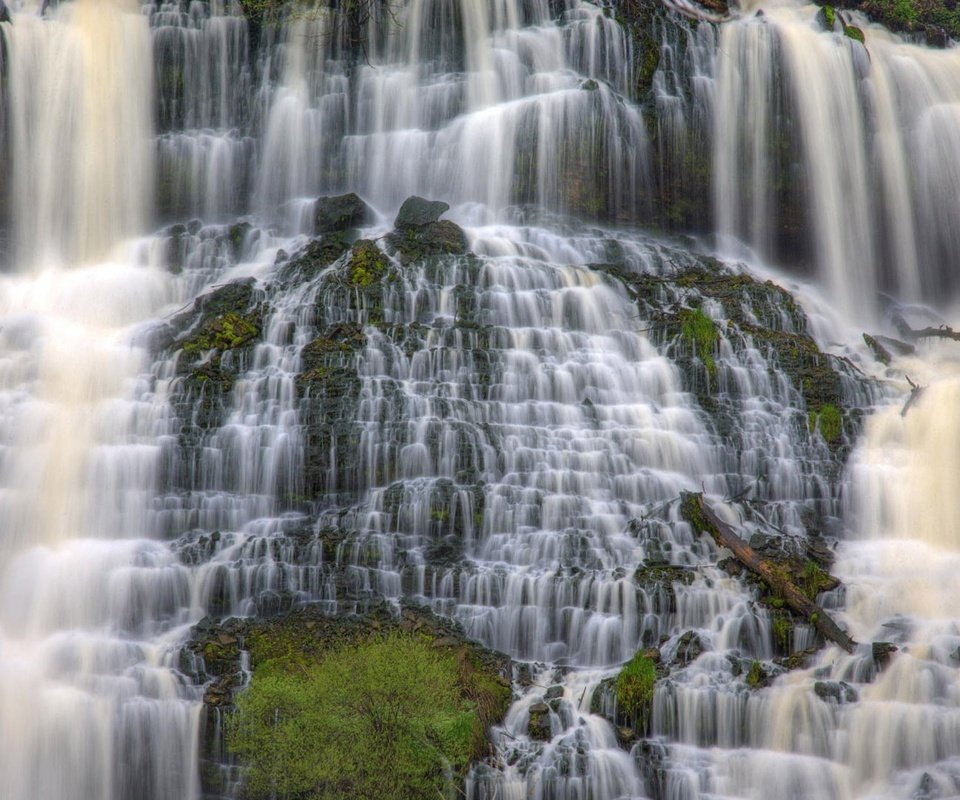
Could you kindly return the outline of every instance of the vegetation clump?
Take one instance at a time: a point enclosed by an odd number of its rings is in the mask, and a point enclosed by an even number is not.
[[[755,660],[751,664],[750,668],[745,678],[746,684],[752,689],[756,689],[760,688],[766,684],[766,676],[762,667],[759,661]]]
[[[244,346],[260,336],[260,328],[251,316],[244,316],[232,310],[221,315],[206,320],[198,333],[182,343],[182,350],[189,355],[196,355],[209,350],[225,351]]]
[[[367,288],[381,280],[386,275],[389,264],[386,257],[376,244],[370,240],[359,240],[353,245],[349,261],[346,267],[346,278],[349,285],[363,288]]]
[[[709,373],[714,375],[716,367],[713,352],[719,339],[719,333],[715,322],[699,309],[685,309],[680,313],[681,331],[683,338],[691,345]]]
[[[487,753],[486,725],[504,711],[510,691],[475,665],[466,648],[439,648],[429,637],[395,631],[363,641],[346,642],[312,657],[297,648],[267,647],[275,657],[259,664],[248,689],[236,698],[236,711],[227,724],[227,746],[247,768],[245,787],[251,797],[291,797],[330,800],[361,798],[395,798],[401,800],[449,796],[457,777],[462,776],[471,762]],[[266,642],[254,646],[254,658]]]
[[[643,651],[638,651],[616,677],[615,688],[618,714],[619,718],[632,719],[644,727],[649,719],[657,676],[655,662]]]
[[[842,414],[837,406],[829,403],[822,406],[818,412],[810,411],[810,430],[819,430],[821,437],[829,444],[834,445],[840,441],[842,434]]]

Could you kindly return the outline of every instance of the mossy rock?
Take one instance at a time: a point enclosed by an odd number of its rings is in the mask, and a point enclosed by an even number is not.
[[[372,240],[359,240],[352,246],[349,258],[341,271],[343,280],[348,286],[366,289],[383,280],[387,275],[389,267],[389,262],[386,256]]]
[[[227,398],[252,349],[262,339],[262,320],[264,309],[252,278],[225,284],[197,298],[190,310],[178,314],[155,333],[153,345],[157,353],[168,357],[180,350],[177,362],[177,378],[171,386],[171,405],[183,422],[180,434],[181,445],[192,447],[199,443],[205,432],[220,425],[228,403]]]
[[[322,197],[317,199],[314,206],[315,231],[319,234],[326,234],[345,231],[363,224],[373,219],[373,212],[365,202],[355,192],[343,195]]]
[[[279,266],[277,274],[277,281],[282,285],[314,280],[323,270],[331,266],[350,249],[350,242],[344,232],[336,231],[321,236],[313,240],[290,258]]]
[[[206,318],[201,324],[199,329],[180,340],[179,345],[186,356],[199,356],[209,351],[220,353],[247,346],[260,338],[261,333],[260,320],[256,314],[242,314],[233,310]]]
[[[552,737],[552,731],[549,718],[550,710],[548,705],[543,702],[539,702],[532,705],[529,710],[528,733],[529,737],[535,741],[548,742]]]
[[[439,221],[441,216],[451,207],[443,201],[431,201],[418,196],[411,196],[403,202],[393,225],[399,230],[404,230],[423,227]]]
[[[755,659],[751,663],[744,677],[744,681],[747,687],[753,690],[764,688],[770,685],[771,680],[771,676],[761,663]]]
[[[462,255],[467,253],[467,239],[462,229],[452,221],[443,220],[416,227],[400,229],[388,235],[386,240],[404,266],[412,264],[433,256],[450,255]]]

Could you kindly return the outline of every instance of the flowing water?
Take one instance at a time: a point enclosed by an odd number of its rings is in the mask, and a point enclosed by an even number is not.
[[[236,774],[199,761],[216,720],[191,677],[204,669],[180,648],[203,617],[268,614],[310,601],[333,613],[413,600],[459,621],[470,636],[515,658],[515,704],[492,736],[496,755],[470,772],[465,789],[471,800],[613,800],[617,798],[912,798],[960,794],[960,618],[953,578],[960,563],[960,513],[952,506],[960,449],[960,368],[948,342],[901,358],[887,371],[858,343],[863,325],[881,331],[893,310],[920,326],[939,319],[919,302],[951,303],[960,131],[960,60],[868,28],[866,45],[817,27],[814,8],[782,3],[712,26],[658,8],[647,23],[653,38],[634,37],[612,10],[573,0],[407,0],[363,19],[303,6],[282,24],[245,20],[229,2],[129,6],[118,0],[76,0],[45,11],[26,5],[0,28],[1,254],[0,321],[0,797],[21,800],[236,797]],[[717,566],[721,554],[679,517],[679,492],[700,490],[729,521],[790,548],[833,546],[843,587],[820,598],[862,644],[853,655],[827,646],[803,669],[775,670],[771,659],[814,645],[812,628],[798,623],[785,643],[755,591]],[[393,279],[363,293],[337,278],[339,266],[293,281],[283,265],[311,237],[316,196],[356,191],[376,210],[363,235],[385,234],[402,199],[415,193],[449,202],[472,252],[390,267]],[[838,445],[828,445],[767,329],[794,343],[809,333],[835,354],[836,395],[849,412]],[[660,647],[671,674],[657,686],[647,736],[626,749],[618,744],[606,681],[640,647]],[[225,286],[257,312],[257,343],[191,364],[184,331]],[[665,241],[639,232],[647,224],[716,235],[730,274],[777,279],[800,303],[774,289],[751,289],[740,310],[672,279],[715,262],[702,255],[711,242]],[[698,305],[722,334],[706,354],[658,328],[663,311]],[[304,390],[311,345],[347,333],[323,385]],[[530,715],[547,700],[548,736],[531,737]],[[752,689],[746,677],[753,662],[765,663],[771,685]],[[908,375],[927,387],[904,415]],[[881,671],[870,642],[899,646]],[[651,45],[660,57],[643,83]]]

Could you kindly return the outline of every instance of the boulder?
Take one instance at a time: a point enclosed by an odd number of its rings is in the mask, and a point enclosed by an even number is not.
[[[341,195],[321,197],[316,200],[314,211],[316,233],[323,234],[341,231],[358,226],[372,219],[372,209],[355,193]]]
[[[404,201],[398,213],[394,226],[399,230],[422,227],[431,223],[439,222],[440,217],[451,207],[447,203],[440,201],[432,201],[416,196],[411,196]]]

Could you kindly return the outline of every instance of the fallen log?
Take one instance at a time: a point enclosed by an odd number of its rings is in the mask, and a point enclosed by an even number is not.
[[[949,339],[955,341],[960,341],[960,332],[956,331],[951,327],[944,324],[937,327],[927,327],[920,329],[914,329],[899,315],[895,315],[892,320],[900,335],[909,342],[914,342],[926,338],[940,338]]]
[[[685,493],[681,494],[681,514],[699,532],[709,534],[718,546],[728,549],[743,566],[767,585],[793,611],[809,621],[824,638],[838,645],[848,652],[853,652],[857,644],[846,632],[839,627],[829,615],[800,589],[781,565],[760,555],[708,506],[700,493]]]

